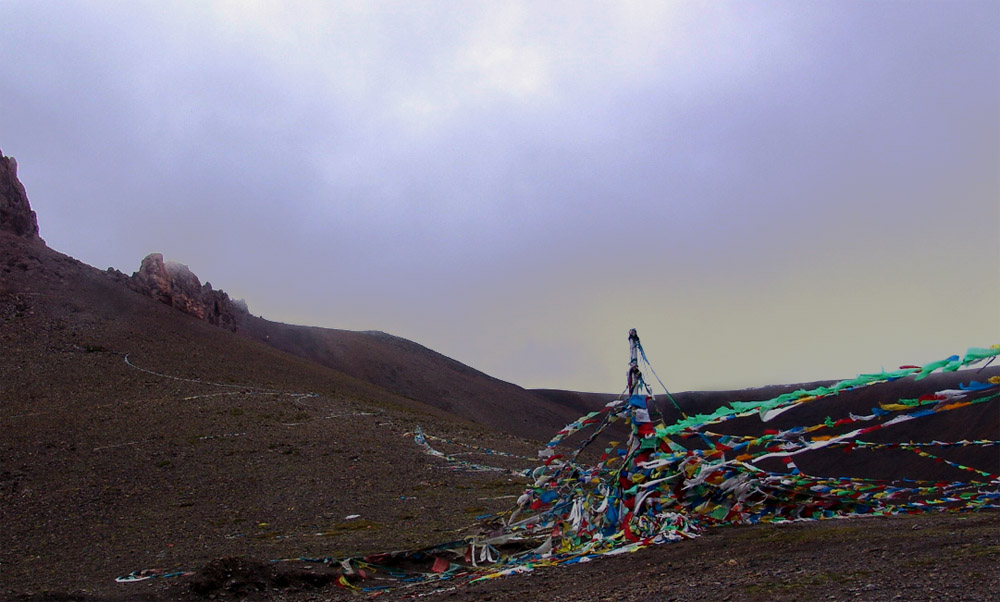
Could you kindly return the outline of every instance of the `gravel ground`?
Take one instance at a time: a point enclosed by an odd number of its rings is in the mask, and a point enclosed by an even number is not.
[[[867,600],[872,601],[995,601],[1000,581],[1000,515],[991,511],[967,515],[931,515],[872,518],[717,528],[694,540],[659,546],[633,553],[565,567],[543,567],[526,574],[471,584],[458,580],[444,588],[429,585],[402,587],[376,597],[380,600],[426,599],[451,602],[488,601],[604,602],[675,601]],[[16,600],[101,600],[162,601],[241,600],[313,602],[371,599],[371,594],[349,592],[335,585],[337,570],[318,563],[267,563],[244,558],[227,558],[212,562],[192,576],[121,585],[100,597],[82,593],[20,595]]]

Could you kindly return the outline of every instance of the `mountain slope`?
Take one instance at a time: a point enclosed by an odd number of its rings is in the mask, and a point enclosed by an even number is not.
[[[335,369],[403,396],[414,399],[494,429],[544,442],[556,430],[579,416],[574,409],[551,401],[515,385],[496,379],[411,341],[380,332],[361,332],[281,324],[248,315],[239,332],[282,350]]]
[[[552,432],[577,417],[574,409],[549,400],[510,383],[501,381],[411,341],[380,332],[361,332],[284,324],[270,321],[251,315],[245,302],[231,300],[227,294],[201,282],[188,266],[164,260],[161,254],[153,253],[144,258],[138,271],[130,277],[109,268],[109,275],[124,286],[205,321],[374,384],[387,390],[501,431],[545,441]]]
[[[443,537],[442,532],[472,523],[474,514],[505,508],[509,500],[480,500],[480,484],[494,494],[519,487],[502,474],[455,474],[442,460],[425,455],[408,434],[419,424],[430,433],[530,455],[533,445],[487,431],[428,406],[208,324],[124,288],[107,275],[31,241],[0,233],[0,264],[5,268],[0,301],[0,421],[4,425],[0,451],[0,520],[6,540],[0,552],[5,588],[74,590],[113,587],[115,576],[150,566],[199,567],[220,556],[236,554],[267,558],[415,546]]]

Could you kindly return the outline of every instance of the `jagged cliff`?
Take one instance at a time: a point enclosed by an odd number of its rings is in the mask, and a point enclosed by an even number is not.
[[[17,177],[17,161],[11,157],[5,157],[0,150],[0,231],[7,232],[30,239],[40,240],[36,214],[31,209],[24,187]]]
[[[171,261],[165,262],[161,253],[151,253],[143,259],[139,270],[129,277],[116,270],[109,269],[110,273],[133,290],[171,306],[210,323],[236,332],[249,314],[247,304],[242,300],[233,300],[223,290],[214,290],[210,283],[202,284],[199,279],[186,265]]]

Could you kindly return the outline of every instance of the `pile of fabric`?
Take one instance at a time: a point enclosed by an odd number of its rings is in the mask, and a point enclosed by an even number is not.
[[[883,402],[863,415],[852,413],[835,420],[829,417],[817,424],[767,430],[757,437],[716,434],[709,427],[734,419],[756,415],[765,422],[793,408],[863,387],[871,387],[909,377],[921,379],[936,371],[954,371],[991,359],[1000,354],[1000,345],[922,366],[906,366],[897,371],[863,375],[828,387],[797,391],[759,402],[736,402],[704,415],[686,416],[671,424],[647,426],[650,395],[636,393],[597,412],[590,413],[560,431],[539,455],[545,462],[532,473],[533,483],[521,498],[505,532],[493,539],[505,544],[514,536],[542,541],[536,548],[503,559],[508,564],[577,562],[600,555],[633,551],[644,546],[693,537],[709,526],[931,511],[967,511],[1000,506],[1000,475],[939,458],[926,449],[960,446],[996,446],[1000,442],[992,440],[879,443],[864,440],[865,435],[912,420],[991,401],[1000,395],[1000,376],[981,382],[971,378],[958,389],[946,389],[917,398]],[[846,450],[894,447],[939,460],[969,473],[969,480],[947,482],[885,481],[803,475],[794,461],[795,455],[828,447],[841,447]],[[579,454],[615,421],[628,421],[632,434],[625,443],[609,445],[596,463],[578,463]],[[593,432],[571,453],[558,452],[565,439],[592,428]],[[765,459],[780,459],[786,470],[780,472],[766,471],[757,465]]]
[[[864,440],[867,435],[909,421],[989,402],[1000,396],[1000,376],[978,381],[974,369],[958,389],[945,389],[913,399],[883,401],[865,413],[847,412],[844,417],[782,429],[768,429],[754,436],[719,434],[710,428],[738,418],[757,417],[765,423],[794,408],[865,387],[874,387],[905,378],[922,379],[937,371],[956,371],[1000,356],[1000,344],[922,366],[905,366],[896,371],[862,375],[827,387],[796,391],[758,402],[734,402],[707,414],[687,416],[670,423],[653,424],[649,411],[656,401],[639,365],[655,376],[635,332],[631,331],[628,386],[621,399],[566,426],[538,453],[542,463],[530,473],[530,483],[502,527],[490,532],[421,550],[340,561],[345,571],[343,586],[369,591],[430,582],[446,587],[530,571],[537,567],[587,562],[599,556],[626,553],[648,546],[695,537],[710,526],[942,511],[961,512],[1000,507],[1000,475],[941,458],[927,450],[961,446],[998,446],[999,440],[877,442]],[[911,451],[969,473],[968,480],[942,482],[811,476],[800,471],[794,456],[826,447],[846,451],[892,448]],[[605,440],[616,424],[627,440],[607,443],[594,462],[581,461],[595,442]],[[758,465],[768,459],[781,461],[782,471],[768,471]]]

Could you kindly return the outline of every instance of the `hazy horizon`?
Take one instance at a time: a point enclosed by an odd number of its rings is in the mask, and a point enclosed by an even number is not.
[[[159,251],[270,320],[353,330],[379,330],[410,339],[503,380],[527,387],[616,392],[624,386],[628,328],[637,327],[653,365],[670,390],[717,389],[830,379],[939,359],[1000,340],[1000,2],[469,2],[38,2],[7,0],[0,7],[0,150],[18,160],[19,172],[48,246],[95,266],[133,273],[147,254]]]

